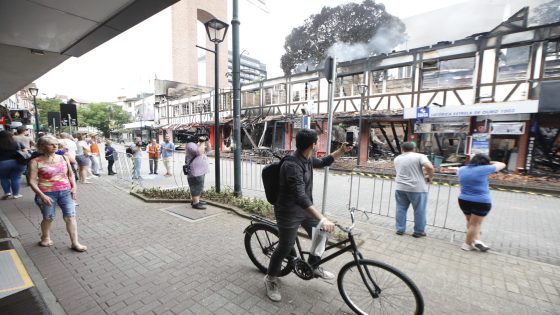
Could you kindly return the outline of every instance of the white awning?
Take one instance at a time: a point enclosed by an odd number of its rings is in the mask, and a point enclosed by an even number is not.
[[[125,123],[123,128],[126,129],[133,129],[145,127],[151,127],[155,126],[154,121],[141,121],[139,122],[135,122],[126,124]]]

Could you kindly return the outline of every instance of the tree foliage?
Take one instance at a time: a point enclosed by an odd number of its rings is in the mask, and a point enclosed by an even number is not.
[[[131,118],[130,115],[119,106],[109,103],[93,103],[85,107],[80,107],[78,110],[78,115],[80,126],[82,122],[86,125],[95,127],[101,131],[107,138],[111,131],[122,127],[126,123],[130,122]]]
[[[328,50],[337,43],[353,44],[358,43],[368,44],[366,47],[368,55],[389,51],[398,45],[406,38],[405,31],[405,26],[398,18],[387,13],[383,4],[379,4],[372,0],[365,0],[362,4],[352,3],[340,5],[336,7],[324,7],[319,14],[312,15],[300,26],[293,29],[286,39],[284,47],[286,52],[281,58],[281,67],[286,75],[315,68],[328,56]],[[386,37],[387,39],[380,42],[376,41],[375,37]]]
[[[39,130],[44,131],[48,131],[48,112],[60,112],[60,105],[61,101],[57,99],[36,99],[37,107],[39,114]]]

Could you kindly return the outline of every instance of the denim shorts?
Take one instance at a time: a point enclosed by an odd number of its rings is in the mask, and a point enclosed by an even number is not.
[[[63,216],[64,218],[71,217],[75,217],[75,205],[74,201],[71,196],[71,190],[61,190],[63,191],[49,192],[44,192],[45,195],[51,198],[52,202],[51,206],[44,204],[40,197],[36,196],[35,199],[35,203],[40,207],[44,220],[50,220],[54,219],[56,206],[58,204],[62,210]]]

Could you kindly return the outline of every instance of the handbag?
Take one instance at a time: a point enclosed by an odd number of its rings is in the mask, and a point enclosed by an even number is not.
[[[26,151],[16,151],[15,158],[18,164],[25,165],[27,165],[30,160],[31,160],[32,156],[32,155],[30,152]]]

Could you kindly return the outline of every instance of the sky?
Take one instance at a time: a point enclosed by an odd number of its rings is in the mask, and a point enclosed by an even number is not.
[[[153,78],[172,80],[171,49],[171,9],[168,8],[78,58],[72,57],[37,80],[36,83],[40,91],[40,97],[52,97],[62,95],[83,101],[96,102],[115,102],[118,96],[133,96],[140,93],[153,91]],[[240,38],[240,51],[246,50],[245,54],[266,64],[269,78],[282,76],[279,60],[284,51],[285,38],[293,28],[302,25],[305,19],[313,14],[319,13],[323,6],[336,6],[340,4],[360,1],[338,0],[305,1],[299,0],[267,0],[267,11],[256,8],[247,0],[239,0]],[[384,0],[376,2],[385,3],[387,13],[403,18],[435,10],[439,8],[467,1],[463,0]],[[231,36],[228,44],[231,50]]]

